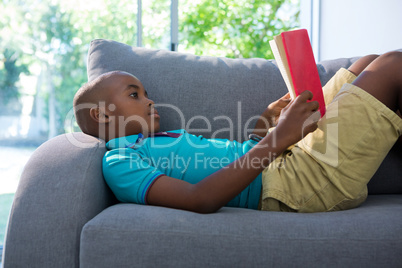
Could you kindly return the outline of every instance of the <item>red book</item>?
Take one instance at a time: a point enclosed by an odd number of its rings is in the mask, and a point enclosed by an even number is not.
[[[321,117],[325,114],[326,108],[320,80],[317,68],[307,30],[303,29],[284,32],[279,35],[274,37],[275,38],[269,42],[276,61],[290,93],[291,97],[294,98],[301,94],[303,91],[308,90],[312,92],[314,101],[318,101]]]

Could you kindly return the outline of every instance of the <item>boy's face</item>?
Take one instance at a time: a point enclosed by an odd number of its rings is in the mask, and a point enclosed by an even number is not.
[[[140,133],[146,134],[158,132],[160,127],[159,122],[160,118],[158,113],[154,107],[154,102],[148,98],[148,96],[141,82],[137,78],[127,73],[121,72],[115,74],[107,79],[105,82],[108,115],[112,128],[108,131],[115,131],[114,137],[119,137],[132,135]]]

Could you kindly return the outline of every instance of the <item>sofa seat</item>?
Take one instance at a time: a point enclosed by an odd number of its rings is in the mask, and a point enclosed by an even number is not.
[[[275,267],[279,265],[287,267],[313,267],[317,262],[322,266],[351,265],[358,263],[363,267],[371,267],[374,262],[376,267],[396,267],[401,265],[402,231],[401,216],[394,212],[402,210],[402,195],[370,195],[367,200],[361,207],[348,211],[324,213],[302,214],[275,212],[264,212],[235,208],[223,208],[217,214],[204,215],[190,212],[164,208],[131,204],[118,204],[107,208],[84,226],[81,237],[80,262],[84,267],[127,267],[133,264],[143,267],[150,263],[156,267],[168,266],[173,267]],[[399,231],[394,228],[395,222],[400,222]]]

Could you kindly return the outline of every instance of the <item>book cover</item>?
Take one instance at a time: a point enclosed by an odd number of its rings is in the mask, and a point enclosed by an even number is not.
[[[318,101],[321,117],[324,115],[326,110],[325,103],[318,71],[314,57],[307,30],[304,29],[296,30],[284,32],[279,35],[274,37],[275,38],[269,42],[276,61],[290,93],[291,97],[294,98],[301,94],[303,91],[308,90],[312,92],[314,101]]]

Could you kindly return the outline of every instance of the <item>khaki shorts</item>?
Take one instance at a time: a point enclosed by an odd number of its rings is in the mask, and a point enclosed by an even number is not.
[[[379,101],[363,90],[351,84],[356,77],[346,69],[342,69],[323,87],[327,110],[326,115],[319,121],[317,130],[309,134],[297,144],[285,152],[267,167],[262,174],[261,210],[309,212],[318,212],[350,209],[358,206],[367,198],[367,184],[374,174],[393,145],[402,133],[402,119]]]

